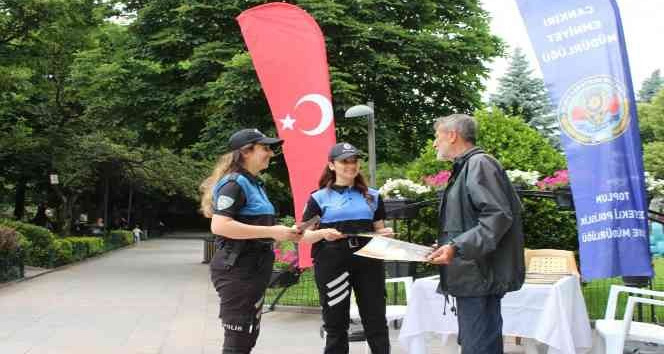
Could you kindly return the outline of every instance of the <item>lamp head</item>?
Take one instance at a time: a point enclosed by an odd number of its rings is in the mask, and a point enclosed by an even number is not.
[[[374,113],[373,109],[366,105],[357,105],[352,107],[351,107],[345,111],[344,117],[347,118],[352,118],[366,116],[374,114]]]

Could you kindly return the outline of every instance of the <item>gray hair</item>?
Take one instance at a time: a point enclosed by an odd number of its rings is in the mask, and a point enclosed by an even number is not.
[[[476,143],[477,122],[475,118],[469,115],[463,114],[453,114],[451,115],[437,118],[434,124],[434,129],[436,130],[440,127],[447,131],[456,131],[464,140],[474,144]]]

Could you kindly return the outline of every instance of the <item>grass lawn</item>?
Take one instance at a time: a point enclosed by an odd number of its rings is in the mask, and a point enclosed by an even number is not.
[[[582,288],[583,293],[586,303],[588,313],[591,319],[596,319],[603,318],[607,303],[610,286],[613,284],[623,284],[622,279],[619,277],[616,278],[606,279],[592,281],[584,284]],[[655,276],[653,279],[653,289],[661,291],[664,290],[664,258],[653,258]],[[622,317],[624,313],[624,309],[626,304],[627,294],[621,294],[617,308],[617,316]],[[656,322],[664,321],[664,307],[655,307]],[[643,321],[650,321],[651,317],[651,306],[643,306]],[[638,313],[636,309],[634,314]]]

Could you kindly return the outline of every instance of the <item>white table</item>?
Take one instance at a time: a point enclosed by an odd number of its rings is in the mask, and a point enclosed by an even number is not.
[[[502,300],[503,334],[533,339],[548,346],[548,354],[588,353],[592,346],[592,333],[578,278],[569,275],[554,284],[524,284],[521,290],[508,293]],[[412,354],[427,354],[427,333],[436,333],[442,335],[443,344],[447,344],[446,349],[457,350],[456,337],[458,330],[457,319],[450,310],[451,304],[449,304],[445,315],[443,315],[443,296],[435,292],[439,279],[425,278],[415,281],[412,288],[407,310],[399,336],[400,343]]]

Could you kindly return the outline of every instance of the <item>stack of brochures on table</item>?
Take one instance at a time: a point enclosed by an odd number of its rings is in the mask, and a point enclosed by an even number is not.
[[[559,280],[567,276],[572,275],[568,272],[564,272],[542,273],[535,273],[527,272],[525,278],[525,283],[538,284],[554,284]]]
[[[527,266],[525,280],[526,283],[539,284],[552,284],[563,278],[572,274],[569,267],[569,260],[564,257],[550,256],[537,256],[535,257],[530,257]]]

